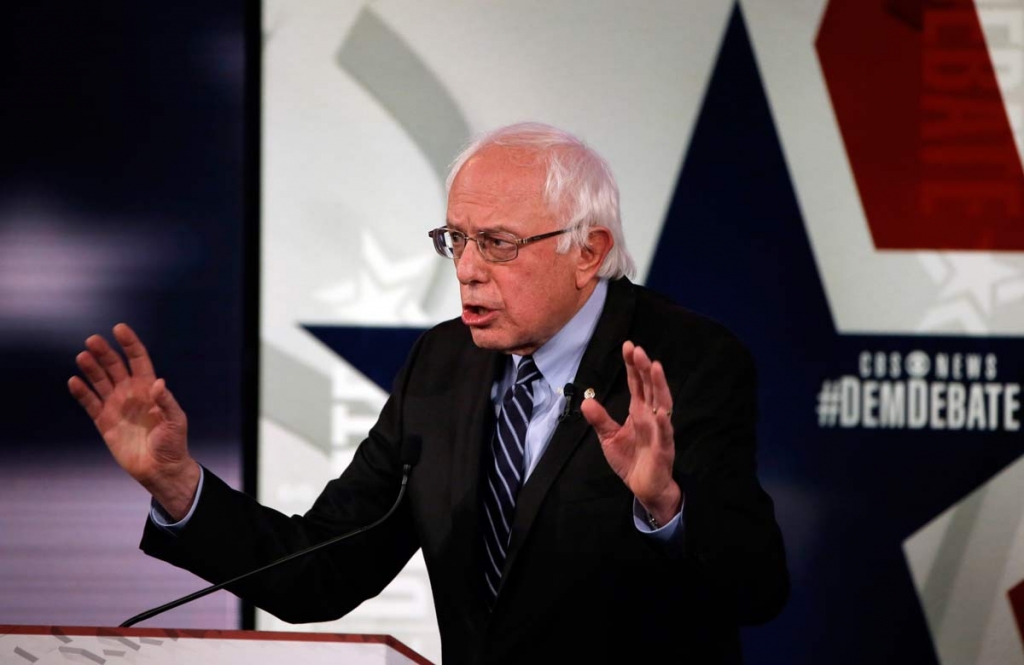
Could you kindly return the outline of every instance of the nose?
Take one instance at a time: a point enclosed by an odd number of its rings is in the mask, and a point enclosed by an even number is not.
[[[461,284],[467,285],[486,281],[489,274],[489,263],[484,259],[476,242],[469,239],[461,256],[455,261],[457,278]]]

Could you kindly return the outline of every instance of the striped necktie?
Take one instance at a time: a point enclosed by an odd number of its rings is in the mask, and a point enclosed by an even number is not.
[[[525,439],[534,404],[533,382],[542,376],[531,356],[527,356],[520,361],[515,381],[505,393],[497,420],[496,432],[492,442],[492,457],[487,469],[483,503],[484,513],[484,565],[488,599],[492,605],[497,595],[507,551],[517,496],[523,480]]]

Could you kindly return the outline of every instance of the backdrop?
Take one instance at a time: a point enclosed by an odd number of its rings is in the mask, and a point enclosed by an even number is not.
[[[424,232],[443,223],[445,166],[474,133],[518,120],[539,119],[576,132],[609,159],[620,183],[626,237],[646,284],[728,324],[753,349],[760,370],[760,474],[777,503],[793,576],[793,597],[780,619],[743,636],[751,663],[1024,663],[1014,588],[1024,578],[1023,513],[1020,389],[1024,324],[1024,182],[1018,148],[1024,33],[1024,5],[1018,1],[746,0],[739,2],[585,2],[450,3],[428,0],[332,1],[264,2],[260,498],[289,512],[302,512],[327,480],[343,469],[382,405],[395,370],[420,330],[460,312],[451,264],[435,257]],[[387,591],[326,630],[391,632],[435,659],[439,652],[427,575],[418,557]],[[284,628],[270,616],[259,616],[258,626]]]

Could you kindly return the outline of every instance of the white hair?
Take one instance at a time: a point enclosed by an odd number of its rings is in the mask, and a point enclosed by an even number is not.
[[[596,275],[607,278],[632,277],[636,271],[635,262],[627,250],[622,230],[618,188],[610,167],[604,159],[577,137],[552,126],[535,122],[525,122],[502,127],[479,136],[458,155],[450,166],[445,188],[449,193],[454,179],[463,165],[482,149],[491,146],[522,148],[535,151],[545,163],[547,174],[544,192],[545,203],[556,212],[567,211],[566,219],[561,220],[561,228],[573,227],[573,231],[560,238],[557,251],[564,253],[573,245],[586,247],[590,228],[597,226],[605,227],[611,232],[614,243]]]

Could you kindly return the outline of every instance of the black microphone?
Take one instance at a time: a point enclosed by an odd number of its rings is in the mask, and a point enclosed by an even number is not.
[[[575,387],[573,383],[566,383],[562,392],[565,399],[563,410],[558,419],[558,422],[562,422],[572,415],[580,415],[578,410],[573,411],[573,398],[575,394]]]
[[[422,450],[422,438],[418,435],[412,435],[404,439],[400,451],[400,462],[403,467],[403,477],[402,486],[406,484],[411,468],[417,464],[420,458]]]
[[[227,586],[318,550],[369,530],[386,521],[397,508],[404,496],[412,467],[418,463],[422,449],[422,438],[417,435],[412,435],[403,440],[400,452],[400,462],[403,468],[403,474],[399,493],[394,503],[382,517],[370,524],[339,535],[322,542],[285,556],[263,566],[223,582],[215,584],[155,608],[146,611],[130,618],[118,626],[126,628],[197,599],[204,597]]]

